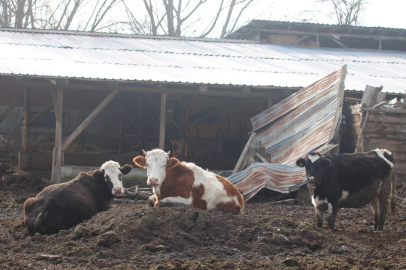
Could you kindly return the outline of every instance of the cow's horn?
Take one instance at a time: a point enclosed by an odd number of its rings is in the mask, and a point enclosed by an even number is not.
[[[143,149],[142,149],[142,151],[145,157],[147,154]]]

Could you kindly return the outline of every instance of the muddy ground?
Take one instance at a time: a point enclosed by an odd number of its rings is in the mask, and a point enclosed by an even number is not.
[[[37,176],[11,181],[1,177],[0,184],[0,269],[253,269],[406,269],[406,208],[399,208],[396,216],[387,219],[383,232],[373,232],[372,227],[372,212],[370,207],[355,209],[344,209],[339,212],[336,231],[330,230],[325,224],[323,228],[315,228],[313,207],[299,203],[294,205],[273,205],[268,202],[247,203],[244,214],[239,216],[213,211],[205,211],[180,207],[170,208],[151,208],[142,200],[115,199],[113,209],[101,213],[71,229],[55,235],[29,235],[23,224],[22,204],[26,198],[34,195],[47,183],[46,178]]]

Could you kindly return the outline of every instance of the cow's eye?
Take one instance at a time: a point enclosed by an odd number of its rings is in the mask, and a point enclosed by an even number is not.
[[[163,167],[166,167],[166,164],[164,164]]]
[[[119,179],[121,182],[122,178],[122,174],[119,174]]]

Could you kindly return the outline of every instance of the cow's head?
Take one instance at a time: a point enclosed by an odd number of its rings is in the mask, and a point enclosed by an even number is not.
[[[319,153],[315,152],[311,152],[305,157],[307,158],[301,158],[296,161],[296,164],[301,167],[305,167],[307,179],[309,183],[314,183],[314,182],[318,183],[321,179],[321,174],[322,170],[331,166],[331,162],[328,158],[324,157]]]
[[[179,160],[173,157],[169,158],[170,151],[167,153],[160,149],[156,149],[146,152],[143,149],[144,156],[138,156],[133,159],[133,162],[138,166],[142,168],[147,168],[147,178],[148,176],[147,184],[156,188],[157,188],[162,184],[166,177],[166,170],[171,169],[175,167],[179,164]]]
[[[119,163],[112,161],[107,161],[102,165],[100,169],[93,172],[93,178],[95,179],[99,178],[103,178],[106,183],[108,188],[111,189],[112,194],[115,195],[119,195],[123,194],[122,175],[126,175],[131,172],[133,166],[129,165],[125,165],[121,167],[120,167]]]

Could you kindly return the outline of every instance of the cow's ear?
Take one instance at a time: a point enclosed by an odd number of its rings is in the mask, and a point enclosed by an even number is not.
[[[131,171],[133,167],[130,165],[127,164],[123,166],[120,168],[121,173],[124,175],[126,175],[131,172]]]
[[[167,162],[167,166],[165,166],[169,169],[171,169],[177,166],[180,162],[179,160],[173,157],[171,158],[169,158]]]
[[[146,166],[146,161],[145,157],[141,156],[138,156],[133,159],[134,164],[142,168],[145,168]]]
[[[323,158],[321,164],[321,165],[323,168],[327,168],[331,166],[332,165],[331,161],[327,158]]]
[[[303,158],[301,158],[296,161],[297,166],[302,167],[306,166],[305,165],[305,159]]]
[[[93,170],[92,177],[94,179],[101,179],[99,178],[103,179],[104,177],[104,170],[99,169],[94,171]]]

